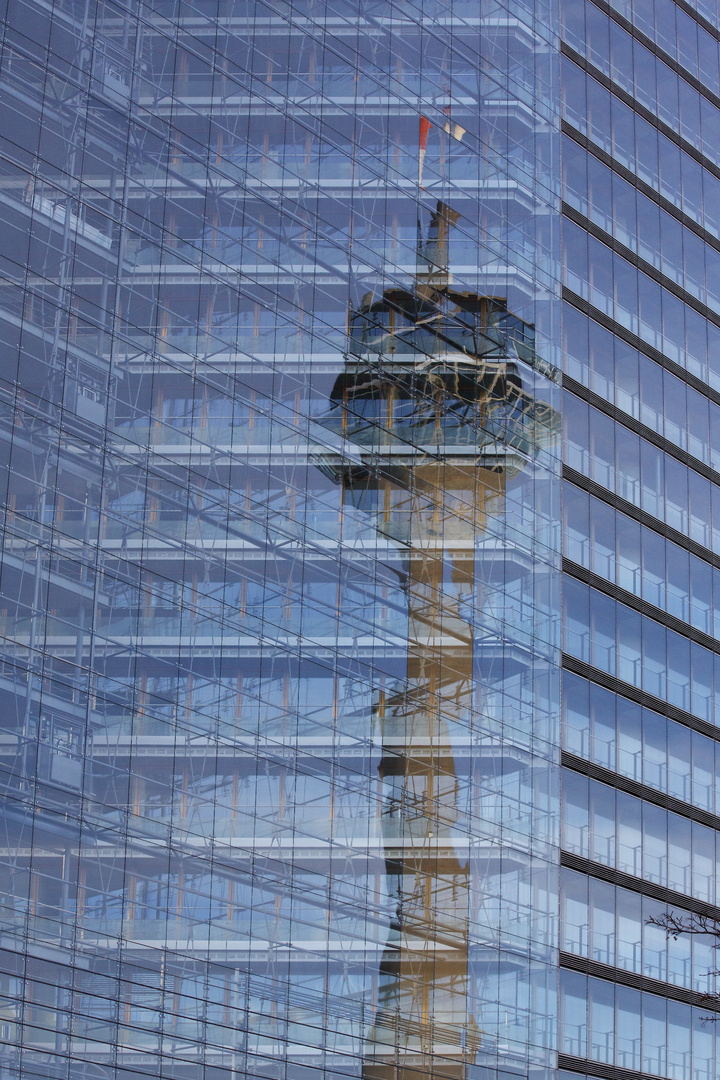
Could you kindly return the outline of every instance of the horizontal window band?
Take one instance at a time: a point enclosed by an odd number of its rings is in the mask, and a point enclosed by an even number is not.
[[[674,528],[667,525],[645,511],[626,500],[566,464],[562,468],[563,479],[568,481],[661,535],[667,539],[707,562],[720,570],[720,556]]]
[[[688,15],[712,36],[720,42],[720,30],[687,0],[674,0],[674,5]]]
[[[660,608],[612,583],[601,576],[566,558],[563,558],[563,572],[599,591],[619,602],[711,651],[720,654],[720,640],[703,632]]]
[[[687,0],[674,0],[674,5],[688,15],[712,36],[718,41],[720,41],[720,29],[715,25],[692,4]]]
[[[700,992],[642,975],[629,970],[602,963],[570,953],[560,951],[560,964],[562,968],[575,971],[643,991],[652,993],[693,1006],[705,1008],[711,1011],[720,1012],[720,1001],[708,1000],[708,996]]]
[[[622,88],[568,44],[562,41],[560,48],[561,53],[579,67],[650,124],[656,128],[671,141],[718,178],[720,178],[720,167],[708,158],[691,143],[678,134],[674,129]]]
[[[654,361],[715,403],[720,405],[720,391],[716,390],[620,324],[598,308],[566,286],[562,286],[562,300],[602,326],[643,354]]]
[[[720,42],[720,30],[690,3],[686,0],[674,0],[674,5],[688,15],[712,36]]]
[[[701,809],[670,795],[665,794],[604,767],[588,761],[563,749],[561,757],[562,766],[648,802],[652,803],[669,811],[714,829],[720,830],[720,817],[710,812]]]
[[[699,732],[716,741],[720,740],[720,728],[638,688],[620,680],[567,653],[562,654],[562,668],[571,672],[655,712]]]
[[[603,229],[571,206],[563,202],[561,207],[563,216],[570,220],[659,285],[709,321],[720,327],[720,314],[706,305],[669,278]]]
[[[704,97],[720,110],[720,97],[714,93],[695,75],[668,53],[643,31],[604,0],[592,0],[593,5],[640,43],[644,47],[692,87],[699,95]],[[712,34],[718,40],[717,30]],[[697,11],[692,17],[697,21]]]
[[[720,251],[720,238],[709,232],[699,223],[626,166],[617,160],[609,153],[575,128],[568,120],[561,120],[561,133],[573,141],[590,155],[598,160],[627,182],[631,184],[641,193],[678,221],[689,230],[693,232],[709,246]]]
[[[589,1059],[578,1058],[570,1055],[558,1053],[558,1067],[563,1070],[580,1073],[588,1076],[590,1080],[637,1080],[661,1080],[656,1074],[648,1074],[602,1063]]]
[[[597,409],[604,413],[620,424],[654,445],[690,469],[716,484],[720,484],[720,473],[647,426],[568,375],[562,375],[562,386]]]
[[[560,860],[561,866],[588,876],[629,890],[637,894],[646,896],[665,904],[672,909],[678,908],[687,912],[706,916],[713,920],[720,921],[720,907],[653,883],[569,852],[562,850]]]

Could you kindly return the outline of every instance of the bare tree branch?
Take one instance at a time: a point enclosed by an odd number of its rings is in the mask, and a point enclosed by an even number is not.
[[[720,949],[720,920],[713,917],[695,913],[688,913],[678,914],[670,910],[668,913],[648,918],[648,923],[664,930],[667,937],[676,940],[681,936],[690,935],[707,936],[716,939],[712,944],[713,948]],[[720,1013],[720,992],[715,991],[702,995],[702,1004]],[[716,1023],[720,1018],[716,1015],[701,1018],[706,1021]],[[707,977],[714,977],[720,975],[720,970],[716,969],[707,972]]]
[[[667,936],[676,940],[680,935],[705,935],[715,937],[719,940],[713,946],[720,947],[720,921],[714,918],[700,914],[691,913],[679,915],[674,912],[669,912],[660,916],[648,918],[648,922],[665,930]]]

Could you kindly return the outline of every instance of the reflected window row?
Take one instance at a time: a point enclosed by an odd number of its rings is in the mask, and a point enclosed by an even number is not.
[[[684,226],[673,216],[569,138],[563,140],[563,196],[565,200],[613,237],[686,291],[716,312],[720,311],[720,251],[705,242],[692,230]]]
[[[563,451],[566,464],[672,528],[684,534],[710,550],[717,550],[720,543],[720,488],[708,479],[579,398],[566,391],[563,406],[564,441]]]
[[[612,319],[702,380],[717,388],[720,384],[717,374],[720,352],[720,327],[615,252],[610,247],[565,218],[563,226],[564,264],[564,284]]]
[[[714,235],[720,237],[720,180],[652,124],[567,58],[562,59],[562,82],[564,115],[579,131]]]
[[[190,957],[175,959],[160,971],[151,968],[143,957],[129,950],[117,967],[121,979],[83,970],[74,982],[68,968],[37,960],[19,973],[16,959],[9,972],[0,974],[0,998],[3,1010],[3,1036],[8,1046],[25,1059],[44,1063],[85,1063],[84,1047],[93,1046],[94,1071],[77,1075],[103,1076],[110,1067],[128,1077],[140,1067],[157,1069],[157,1054],[187,1073],[189,1056],[192,1077],[201,1076],[231,1053],[250,1077],[260,1075],[282,1039],[316,1053],[333,1049],[360,1057],[368,1026],[361,999],[374,993],[372,983],[359,968],[348,968],[347,958],[330,963],[325,969],[306,972],[291,991],[266,972],[245,970],[236,957],[229,961],[202,965]],[[175,1047],[182,1042],[182,1058]]]
[[[569,304],[565,304],[563,310],[563,354],[566,373],[630,416],[638,420],[700,461],[720,471],[720,406],[678,377]]]
[[[671,1080],[712,1080],[717,1074],[718,1042],[714,1025],[706,1020],[707,1010],[691,1007],[683,1003],[566,970],[561,975],[560,1034],[560,1052]]]
[[[593,877],[561,868],[561,918],[562,932],[561,949],[588,959],[706,994],[715,992],[716,977],[710,974],[717,968],[712,936],[679,935],[676,939],[668,936],[665,930],[651,921],[659,919],[672,911],[681,918],[689,918],[689,913],[663,904],[658,901]]]
[[[611,6],[644,33],[679,64],[708,86],[717,86],[720,81],[720,56],[717,38],[672,0],[654,0],[651,6],[642,0],[611,0]],[[580,25],[583,9],[574,9],[571,3],[562,19],[565,25],[577,18],[574,31],[576,36],[585,37]],[[709,0],[700,0],[694,5],[698,12],[708,17],[717,25],[718,13],[717,5]]]
[[[708,903],[715,903],[718,856],[720,852],[720,834],[706,826],[566,768],[562,776],[562,847],[568,852],[619,871]]]
[[[710,21],[713,25],[717,25],[720,20],[720,5],[717,0],[688,0],[689,5],[698,12],[700,16]]]
[[[720,81],[720,58],[716,37],[710,33],[689,14],[671,0],[653,0],[652,5],[640,0],[610,0],[610,6],[644,33],[672,58],[692,75],[702,80],[706,86],[715,87]],[[585,11],[591,4],[577,5],[572,2],[561,4],[564,32],[576,40],[587,41],[589,29],[597,18],[596,10]],[[717,23],[717,7],[713,0],[700,0],[694,5],[700,13]]]
[[[563,590],[564,650],[571,655],[612,676],[711,723],[718,722],[716,703],[720,688],[720,653],[712,651],[573,578],[565,574]]]
[[[226,1071],[222,1064],[229,1054],[247,1077],[278,1075],[267,1066],[278,1057],[278,1045],[288,1044],[292,1060],[302,1069],[309,1056],[342,1054],[341,1063],[327,1070],[334,1079],[346,1074],[348,1058],[362,1061],[377,1004],[403,1007],[403,991],[387,989],[346,955],[320,965],[295,970],[291,980],[279,978],[286,960],[281,953],[270,962],[255,961],[247,971],[236,958],[203,966],[189,957],[175,959],[160,971],[150,969],[142,955],[127,954],[117,966],[122,978],[121,987],[104,973],[78,972],[74,981],[67,967],[31,959],[23,971],[15,955],[0,974],[3,1038],[30,1059],[67,1061],[69,1053],[84,1062],[78,1047],[92,1044],[97,1070],[116,1067],[120,1076],[131,1076],[141,1063],[146,1070],[157,1067],[157,1053],[193,1078]],[[428,991],[433,1010],[447,1033],[470,1012],[482,1018],[484,1042],[522,1059],[530,1044],[536,1055],[553,1046],[556,1036],[554,1016],[557,972],[540,967],[512,994],[511,958],[502,974],[481,963],[474,965],[470,994],[451,973],[435,977]]]
[[[570,483],[564,485],[563,514],[563,543],[565,556],[603,578],[706,633],[715,636],[720,635],[720,570],[682,547]]]
[[[695,806],[716,813],[720,810],[720,742],[661,715],[568,671],[563,671],[563,748],[579,757]]]
[[[571,1071],[560,1069],[557,1073],[559,1080],[599,1080],[599,1078],[590,1074],[577,1072],[575,1070]]]
[[[584,28],[579,20],[565,26],[566,40],[601,71],[714,162],[720,163],[720,110],[658,57],[592,3],[581,5],[585,15]]]

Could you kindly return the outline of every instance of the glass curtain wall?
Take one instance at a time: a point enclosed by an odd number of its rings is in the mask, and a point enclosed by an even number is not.
[[[6,0],[1,59],[0,437],[4,510],[0,610],[1,957],[0,1074],[3,1080],[241,1079],[475,1080],[555,1076],[559,849],[559,405],[556,369],[558,162],[556,14],[550,3],[202,0]]]
[[[703,936],[668,938],[655,921],[672,911],[682,920],[720,916],[718,893],[720,654],[716,601],[720,558],[720,470],[716,447],[720,398],[718,271],[720,248],[717,214],[720,37],[717,7],[709,2],[566,0],[562,12],[563,384],[563,554],[563,746],[560,1064],[564,1079],[613,1075],[709,1080],[718,1075],[717,1003],[706,997],[715,990],[713,940]]]

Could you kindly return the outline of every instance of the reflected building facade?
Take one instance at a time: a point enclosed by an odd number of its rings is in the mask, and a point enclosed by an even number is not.
[[[556,1062],[559,710],[559,380],[553,354],[559,297],[556,167],[559,130],[554,10],[543,6],[318,2],[114,2],[13,0],[7,6],[1,73],[6,116],[1,187],[6,224],[1,301],[7,364],[2,375],[5,497],[3,580],[3,1001],[0,1076],[85,1080],[357,1077],[375,1080],[555,1075]]]
[[[717,15],[680,4],[569,4],[559,42],[560,12],[549,2],[281,0],[6,0],[0,61],[2,246],[0,411],[3,481],[1,600],[0,1080],[256,1080],[549,1080],[558,1076],[712,1078],[716,1031],[701,1021],[702,944],[667,943],[647,919],[673,905],[715,913],[713,670],[718,649],[713,619],[716,377],[714,146]],[[678,86],[670,105],[648,87]]]

